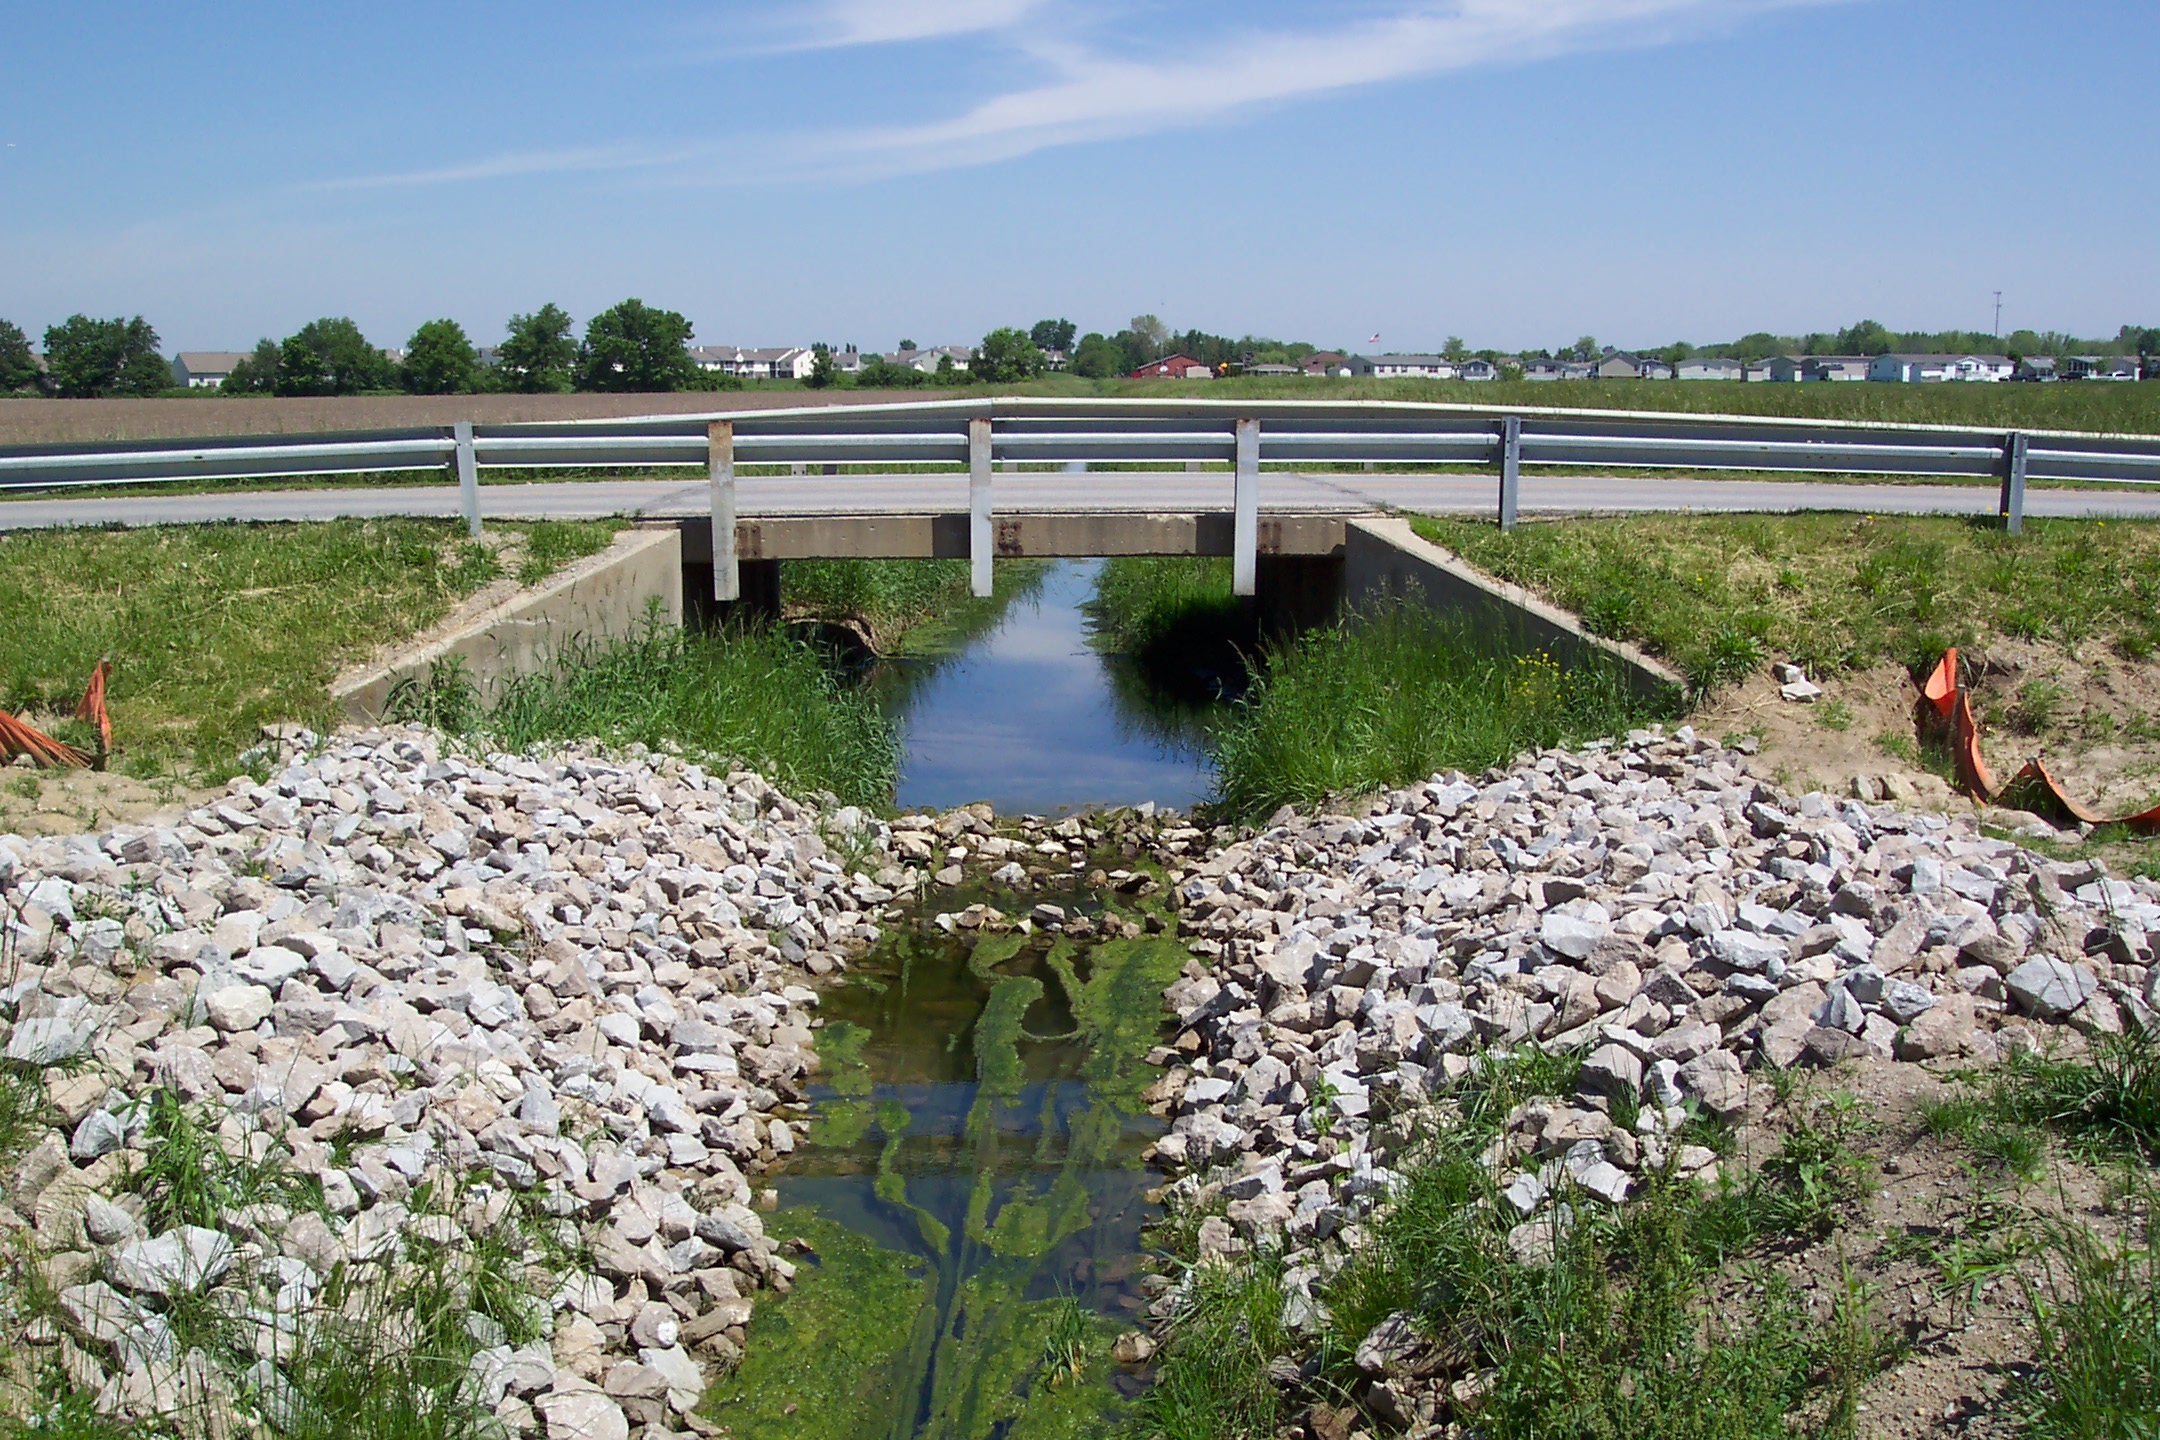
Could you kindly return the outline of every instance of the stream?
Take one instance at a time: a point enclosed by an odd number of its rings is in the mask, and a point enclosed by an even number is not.
[[[1021,892],[975,882],[934,889],[904,910],[843,984],[823,993],[810,1134],[777,1180],[780,1203],[767,1231],[800,1244],[793,1293],[758,1305],[743,1367],[715,1391],[707,1412],[738,1436],[769,1440],[1029,1440],[1109,1434],[1143,1383],[1138,1371],[1111,1363],[1108,1341],[1143,1312],[1141,1230],[1154,1214],[1141,1156],[1163,1127],[1140,1100],[1157,1075],[1144,1058],[1162,1036],[1161,992],[1189,958],[1183,944],[1148,927],[1156,881],[1105,849]],[[1091,649],[1082,604],[1092,591],[1096,561],[1055,564],[956,654],[893,663],[871,679],[899,724],[906,753],[897,798],[902,809],[942,809],[987,799],[1002,817],[1148,803],[1182,809],[1207,795],[1210,778],[1193,713],[1156,697],[1127,661]],[[1032,932],[934,922],[985,905],[1019,918],[1047,902],[1068,918]]]

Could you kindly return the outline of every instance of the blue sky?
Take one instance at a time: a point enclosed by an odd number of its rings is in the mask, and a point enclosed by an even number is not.
[[[300,6],[273,3],[42,5],[17,2],[0,67],[0,314],[35,332],[73,312],[147,315],[170,348],[241,348],[325,314],[350,314],[381,344],[448,314],[485,344],[511,314],[553,300],[581,319],[628,294],[689,314],[701,341],[737,344],[947,342],[1054,314],[1106,331],[1147,310],[1176,326],[1390,348],[1560,345],[1585,332],[1625,345],[1831,328],[1866,315],[1896,328],[1987,327],[2000,288],[2005,326],[2110,334],[2123,322],[2160,323],[2160,170],[2152,146],[2160,5],[2145,0],[1395,0],[836,0]]]

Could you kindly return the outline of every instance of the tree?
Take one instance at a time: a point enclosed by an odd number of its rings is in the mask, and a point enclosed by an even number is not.
[[[859,388],[914,388],[927,383],[929,377],[911,367],[895,363],[882,357],[873,355],[863,362],[855,377],[855,385]]]
[[[973,372],[960,370],[951,352],[940,354],[935,373],[935,383],[948,386],[963,385],[970,383]]]
[[[423,323],[409,339],[404,367],[404,381],[407,391],[418,394],[446,394],[469,393],[476,388],[477,355],[461,326],[455,320],[439,319]]]
[[[1143,342],[1147,352],[1136,361],[1132,369],[1164,355],[1170,351],[1171,332],[1160,318],[1152,314],[1143,314],[1135,317],[1129,322],[1128,331]]]
[[[1786,343],[1778,337],[1767,332],[1754,332],[1742,337],[1730,347],[1731,357],[1747,363],[1785,353]]]
[[[684,348],[694,329],[681,313],[650,307],[634,296],[591,319],[578,357],[578,389],[590,391],[633,392],[665,392],[708,388],[706,377]]]
[[[395,364],[367,339],[354,321],[346,317],[323,317],[308,323],[280,344],[275,393],[290,396],[320,396],[351,395],[395,388],[397,377]]]
[[[971,363],[971,373],[984,383],[1007,384],[1032,379],[1044,372],[1046,362],[1041,350],[1028,333],[1009,327],[1000,327],[984,337]]]
[[[25,332],[12,322],[0,320],[0,395],[32,388],[39,385],[42,375]]]
[[[898,350],[903,351],[914,351],[917,347],[914,340],[907,338],[903,338],[898,341]]]
[[[1579,362],[1595,361],[1601,354],[1595,335],[1584,334],[1575,341],[1569,352],[1572,358]]]
[[[813,346],[813,358],[811,368],[803,383],[809,388],[820,389],[827,388],[836,382],[838,375],[830,347],[821,343]]]
[[[220,394],[275,394],[282,349],[276,341],[263,337],[250,355],[237,362],[219,386]]]
[[[1838,332],[1834,341],[1835,353],[1847,355],[1879,355],[1889,353],[1897,348],[1897,337],[1884,326],[1874,320],[1864,320]]]
[[[1452,335],[1447,337],[1442,353],[1444,357],[1451,362],[1461,362],[1469,353],[1462,337]]]
[[[1028,333],[1028,337],[1038,350],[1066,352],[1069,356],[1073,349],[1076,327],[1069,319],[1045,319],[1037,322]]]
[[[578,357],[578,343],[570,336],[575,323],[569,315],[551,302],[530,314],[513,314],[508,321],[506,338],[498,353],[496,373],[502,388],[521,393],[554,393],[570,390]]]
[[[1069,367],[1072,372],[1086,378],[1097,379],[1108,378],[1125,373],[1124,354],[1115,344],[1099,332],[1091,332],[1079,340],[1077,348],[1071,355]]]
[[[156,394],[172,387],[171,369],[159,352],[159,336],[142,318],[97,320],[78,314],[44,332],[48,386],[62,398]]]

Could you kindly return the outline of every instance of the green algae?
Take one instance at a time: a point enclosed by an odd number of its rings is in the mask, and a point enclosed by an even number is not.
[[[1139,1157],[1160,1126],[1138,1101],[1161,1025],[1160,994],[1189,959],[1183,947],[1163,937],[1094,941],[1019,931],[948,934],[918,925],[897,927],[857,968],[857,981],[825,995],[816,1119],[781,1185],[794,1213],[813,1213],[850,1236],[847,1248],[818,1237],[822,1263],[799,1266],[794,1292],[771,1303],[773,1346],[822,1342],[837,1322],[815,1318],[850,1303],[842,1293],[870,1273],[909,1277],[909,1285],[867,1289],[862,1322],[876,1340],[833,1341],[845,1360],[822,1355],[785,1394],[816,1390],[820,1414],[804,1399],[795,1414],[758,1389],[793,1373],[784,1358],[761,1359],[762,1334],[753,1332],[740,1400],[714,1414],[745,1436],[961,1440],[1060,1440],[1114,1429],[1124,1403],[1109,1383],[1108,1337],[1143,1303],[1132,1288],[1147,1179]],[[1072,915],[1119,902],[1067,884],[1057,898]],[[1075,1304],[1089,1317],[1077,1376],[1064,1359]],[[882,1394],[881,1411],[850,1398]],[[863,1372],[849,1385],[837,1378],[850,1365]],[[950,893],[930,903],[957,909]]]

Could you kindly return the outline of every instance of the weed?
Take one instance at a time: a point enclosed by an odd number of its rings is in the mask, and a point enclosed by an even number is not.
[[[1853,717],[1850,707],[1841,700],[1830,699],[1819,702],[1814,708],[1814,718],[1820,727],[1841,733],[1851,727]]]
[[[1226,1436],[1266,1435],[1274,1430],[1282,1415],[1281,1393],[1268,1374],[1269,1362],[1290,1348],[1284,1325],[1283,1261],[1280,1252],[1270,1249],[1239,1266],[1198,1266],[1185,1278],[1186,1293],[1165,1342],[1157,1382],[1141,1400],[1146,1433],[1161,1435],[1166,1440],[1219,1440]]]
[[[1315,631],[1265,651],[1264,672],[1241,707],[1224,720],[1214,743],[1221,808],[1229,816],[1261,817],[1285,802],[1310,804],[1330,795],[1353,794],[1421,778],[1448,768],[1477,770],[1506,762],[1525,749],[1567,744],[1623,729],[1657,709],[1632,695],[1614,672],[1593,666],[1564,672],[1546,656],[1496,654],[1489,640],[1462,622],[1408,603],[1387,603],[1340,626]]]
[[[6,787],[9,792],[26,801],[36,802],[42,793],[41,778],[34,772],[26,772],[6,782]]]
[[[655,627],[641,637],[609,646],[574,646],[559,657],[553,670],[513,681],[474,727],[507,748],[587,738],[620,745],[672,746],[706,758],[750,765],[790,790],[830,789],[848,803],[880,807],[889,800],[898,757],[893,729],[866,693],[842,685],[815,649],[773,627],[753,626],[707,635],[688,635]]]
[[[2010,708],[2009,718],[2020,732],[2029,735],[2039,735],[2054,725],[2068,696],[2066,689],[2057,682],[2038,678],[2028,681],[2019,687],[2015,704]]]
[[[546,580],[564,565],[605,549],[612,540],[615,526],[602,524],[542,520],[528,523],[523,528],[524,551],[516,576],[520,585],[531,586]]]
[[[286,1170],[269,1147],[260,1161],[226,1153],[208,1107],[188,1104],[172,1087],[160,1085],[145,1092],[135,1100],[144,1128],[144,1160],[126,1179],[126,1185],[144,1199],[143,1221],[155,1234],[178,1224],[217,1228],[221,1211],[267,1201],[310,1206],[320,1203],[314,1180]]]
[[[449,654],[430,662],[424,678],[409,675],[396,682],[385,697],[383,716],[394,723],[417,723],[459,734],[470,727],[479,709],[479,693],[462,656]]]
[[[2094,1035],[2087,1059],[2066,1059],[2027,1053],[2012,1057],[1997,1072],[1983,1102],[1987,1115],[1999,1122],[2044,1127],[2067,1138],[2074,1146],[2094,1154],[2160,1157],[2160,1038],[2134,1025],[2121,1035]]]
[[[2141,1208],[2145,1234],[2110,1246],[2079,1226],[2059,1222],[2048,1225],[2039,1274],[2024,1282],[2034,1335],[2036,1366],[2011,1392],[2026,1413],[2027,1433],[2042,1440],[2064,1437],[2143,1436],[2155,1433],[2155,1394],[2160,1391],[2160,1256],[2151,1245],[2152,1197],[2148,1191]]]
[[[1080,1377],[1085,1366],[1088,1345],[1093,1329],[1090,1314],[1075,1296],[1061,1286],[1054,1307],[1051,1327],[1042,1347],[1041,1364],[1051,1386]]]

